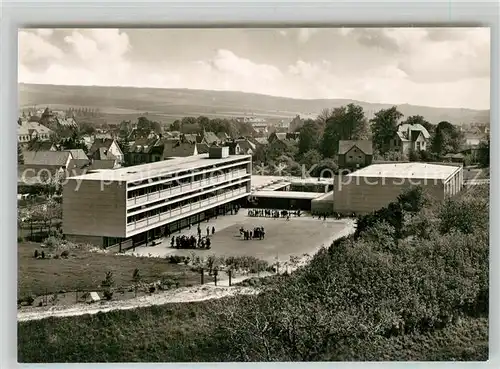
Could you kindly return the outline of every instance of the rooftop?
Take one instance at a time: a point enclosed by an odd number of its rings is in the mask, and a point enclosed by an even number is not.
[[[133,182],[175,173],[188,170],[194,170],[212,165],[232,162],[238,160],[251,158],[251,155],[231,155],[227,158],[215,159],[209,159],[209,154],[202,154],[185,157],[178,157],[166,160],[146,164],[107,170],[101,170],[97,172],[71,177],[76,179],[83,180],[121,181]]]
[[[256,175],[252,175],[251,180],[252,186],[252,190],[257,190],[261,189],[263,190],[278,189],[287,185],[292,184],[298,185],[317,184],[325,185],[329,184],[333,184],[333,178],[328,178],[306,177],[307,178],[288,176],[276,176]]]
[[[252,193],[252,196],[264,198],[274,198],[297,199],[302,199],[311,200],[320,197],[324,195],[324,193],[310,192],[285,191],[267,191],[256,191]]]
[[[412,162],[408,163],[394,163],[374,164],[347,175],[352,177],[393,178],[408,178],[431,179],[446,179],[459,170],[458,166],[432,164],[417,162]]]

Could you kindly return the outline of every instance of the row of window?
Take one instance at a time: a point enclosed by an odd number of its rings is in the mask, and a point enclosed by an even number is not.
[[[216,176],[228,174],[240,170],[246,170],[246,165],[242,165],[236,167],[225,169],[218,170],[214,172],[202,174],[195,174],[188,177],[182,178],[174,178],[170,177],[172,181],[170,182],[162,183],[151,186],[141,188],[128,191],[127,196],[128,199],[134,198],[140,196],[157,192],[162,190],[166,190],[177,187],[181,185],[199,181],[203,179],[209,179]]]
[[[126,185],[129,187],[133,187],[151,183],[183,176],[195,174],[197,169],[194,170],[188,169],[187,170],[181,171],[174,174],[170,173],[166,175],[153,178],[146,179],[142,181],[133,182]],[[248,158],[244,158],[239,160],[235,160],[234,162],[226,163],[221,163],[221,165],[214,165],[210,168],[211,167],[204,167],[197,170],[203,171],[211,169],[215,169],[216,175],[220,174],[224,169],[217,170],[218,167],[222,167],[226,165],[235,164],[240,162],[245,164],[240,166],[245,168],[248,163]],[[226,170],[230,171],[236,169],[236,166]],[[188,177],[188,181],[192,178]],[[130,168],[133,169],[133,167]]]
[[[29,135],[20,135],[22,136],[18,136],[18,140],[21,141],[29,141],[33,138]],[[32,137],[38,137],[40,139],[47,139],[50,137],[46,134],[39,134]]]
[[[231,191],[238,190],[236,189],[246,188],[246,184],[238,184],[233,186],[232,186],[207,194],[200,195],[190,199],[181,201],[174,204],[167,205],[145,212],[127,217],[127,224],[139,221],[149,217],[157,216],[164,213],[177,209],[187,205],[192,204],[218,196],[222,195]]]
[[[208,191],[213,191],[221,185],[214,185],[202,188],[187,192],[181,193],[177,195],[166,198],[168,199],[163,199],[153,202],[137,206],[133,208],[128,209],[127,212],[130,213],[140,210],[147,206],[148,207],[153,207],[159,205],[163,203],[170,202],[178,200],[187,196],[193,195],[197,193]],[[235,183],[241,180],[239,179],[235,179],[228,182],[226,184]],[[209,193],[207,196],[211,196]]]

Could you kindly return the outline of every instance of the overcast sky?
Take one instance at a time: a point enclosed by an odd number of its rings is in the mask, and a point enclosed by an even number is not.
[[[490,32],[488,28],[394,28],[390,29],[306,28],[282,29],[32,29],[19,31],[19,82],[76,85],[93,85],[232,90],[298,98],[345,98],[371,102],[485,109],[490,108]]]

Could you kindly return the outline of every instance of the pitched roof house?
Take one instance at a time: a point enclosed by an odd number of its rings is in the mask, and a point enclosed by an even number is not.
[[[369,140],[339,140],[338,160],[338,164],[340,168],[358,168],[370,165],[372,162],[373,155],[373,151],[372,142]]]
[[[52,130],[37,122],[32,122],[25,119],[18,119],[18,127],[17,125],[18,133],[18,143],[26,143],[36,138],[39,141],[49,141],[51,136],[54,132]]]
[[[164,149],[162,157],[163,160],[173,157],[185,157],[199,154],[198,153],[197,148],[197,144],[189,141],[175,140],[167,140],[164,144]]]
[[[94,160],[116,160],[119,164],[123,163],[124,159],[124,155],[115,139],[95,139],[88,153],[88,157]]]
[[[420,151],[427,150],[427,146],[429,143],[430,137],[429,133],[425,127],[419,124],[408,124],[404,123],[399,125],[393,139],[392,139],[390,143],[390,147],[392,150],[401,152],[405,156],[409,154],[410,150]]]
[[[200,143],[205,143],[210,146],[214,144],[216,144],[220,143],[220,139],[218,137],[214,132],[208,131],[203,130],[203,131],[197,138],[197,142]]]

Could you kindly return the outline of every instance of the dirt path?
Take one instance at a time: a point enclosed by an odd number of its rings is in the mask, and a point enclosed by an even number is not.
[[[50,317],[64,317],[91,314],[95,314],[99,312],[108,312],[114,310],[124,310],[163,304],[174,303],[196,302],[211,299],[217,299],[236,295],[255,294],[259,292],[256,289],[247,287],[224,287],[209,285],[199,286],[186,288],[182,288],[171,291],[136,298],[127,300],[115,301],[105,301],[87,305],[83,304],[74,305],[70,307],[64,306],[57,307],[57,306],[48,309],[32,308],[28,308],[18,312],[18,321],[38,320]]]

